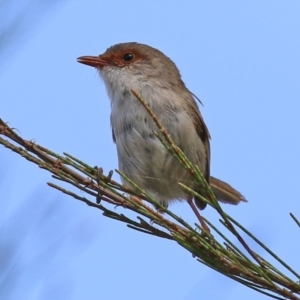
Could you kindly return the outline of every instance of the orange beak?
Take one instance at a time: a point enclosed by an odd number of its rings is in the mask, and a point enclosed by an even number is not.
[[[101,68],[105,66],[109,65],[108,61],[106,60],[100,55],[101,56],[82,56],[77,58],[77,61],[80,63],[97,68]]]

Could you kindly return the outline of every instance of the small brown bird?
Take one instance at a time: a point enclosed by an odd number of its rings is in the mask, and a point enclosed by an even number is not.
[[[132,180],[150,194],[154,196],[166,208],[172,200],[192,200],[191,195],[187,195],[177,183],[180,182],[201,194],[197,185],[190,175],[176,159],[170,154],[153,133],[157,128],[151,117],[142,105],[131,92],[131,88],[144,98],[150,107],[172,138],[176,145],[180,147],[192,163],[200,168],[218,200],[226,203],[237,204],[241,201],[246,201],[242,194],[232,188],[229,184],[210,176],[210,135],[195,100],[195,96],[187,88],[181,78],[180,73],[173,61],[158,50],[147,45],[132,42],[115,45],[109,48],[102,54],[98,56],[83,56],[78,58],[78,62],[95,67],[98,71],[105,84],[111,103],[111,122],[113,139],[116,144],[119,164],[119,169]],[[207,204],[199,199],[195,198],[195,202],[199,209],[204,209]],[[123,179],[123,183],[127,184]]]

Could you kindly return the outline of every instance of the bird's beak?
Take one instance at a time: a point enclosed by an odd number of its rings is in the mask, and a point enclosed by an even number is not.
[[[97,68],[101,68],[105,66],[109,65],[108,61],[106,60],[100,55],[101,56],[82,56],[77,58],[77,61],[80,63]]]

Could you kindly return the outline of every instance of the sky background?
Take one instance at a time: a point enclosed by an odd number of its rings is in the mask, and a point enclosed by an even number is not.
[[[226,212],[235,218],[295,269],[299,271],[299,230],[289,215],[290,211],[300,218],[299,180],[300,154],[299,130],[300,126],[300,1],[115,1],[74,1],[66,0],[51,6],[32,5],[26,8],[27,19],[22,19],[16,28],[18,33],[0,41],[0,117],[19,130],[21,136],[44,146],[58,153],[68,152],[91,165],[102,166],[105,172],[117,168],[117,154],[112,140],[109,121],[110,105],[105,89],[95,70],[76,62],[76,58],[83,55],[98,55],[115,43],[137,41],[160,49],[176,63],[188,88],[199,97],[204,104],[201,110],[212,137],[211,146],[212,152],[211,171],[213,175],[227,181],[242,192],[250,202],[236,206],[223,206]],[[46,181],[54,181],[48,173],[0,146],[0,201],[1,205],[0,234],[1,250],[0,299],[75,299],[171,299],[175,300],[218,299],[266,299],[267,297],[249,289],[200,264],[186,251],[175,243],[146,235],[129,229],[123,224],[103,217],[99,211],[62,194],[46,185]],[[20,4],[15,1],[2,14],[1,31],[20,11]],[[197,220],[185,203],[171,205],[172,210],[192,224]],[[213,210],[209,208],[204,211],[205,217],[218,223]],[[264,251],[249,242],[258,253],[268,258]]]

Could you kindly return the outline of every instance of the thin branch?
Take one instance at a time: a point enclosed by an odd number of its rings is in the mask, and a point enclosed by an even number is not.
[[[126,224],[130,228],[154,236],[175,241],[181,246],[194,255],[199,262],[236,281],[248,287],[275,299],[290,299],[295,300],[300,299],[300,286],[295,280],[282,273],[268,261],[253,251],[242,237],[234,226],[240,229],[271,255],[298,279],[298,274],[273,252],[235,220],[226,214],[219,205],[198,167],[192,165],[184,154],[173,142],[165,130],[148,107],[150,114],[156,121],[160,134],[155,133],[168,150],[178,159],[190,173],[201,188],[201,195],[181,184],[182,188],[202,199],[210,205],[222,217],[223,230],[228,230],[224,233],[208,220],[202,216],[205,223],[216,233],[222,242],[218,241],[210,232],[204,231],[197,223],[195,228],[163,206],[123,174],[119,172],[133,188],[125,187],[111,178],[112,171],[106,176],[101,168],[92,167],[69,154],[61,155],[31,141],[26,140],[19,136],[16,131],[0,119],[0,144],[52,174],[53,178],[69,188],[52,183],[47,184],[53,188],[102,212],[103,216]],[[131,218],[115,211],[120,207],[132,211],[137,214],[136,218]],[[225,233],[233,233],[240,243],[235,244]],[[162,214],[155,209],[153,205],[160,208]],[[291,214],[292,217],[299,226],[298,220]],[[94,198],[90,201],[86,196]],[[112,206],[114,211],[106,207]]]

